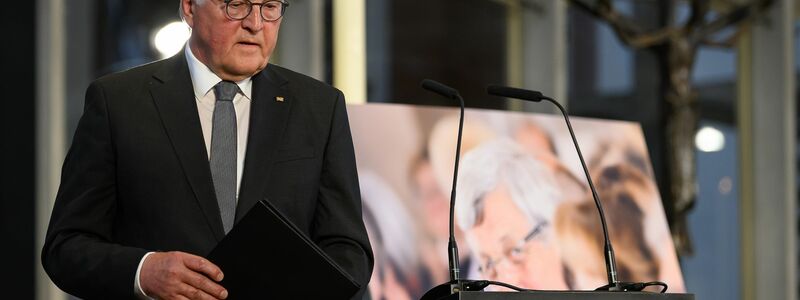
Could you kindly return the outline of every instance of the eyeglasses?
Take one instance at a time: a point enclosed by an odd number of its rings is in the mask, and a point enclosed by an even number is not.
[[[490,257],[486,259],[486,261],[478,266],[478,271],[489,278],[497,278],[497,266],[502,262],[507,259],[514,265],[520,265],[525,262],[526,256],[525,248],[526,244],[541,234],[543,230],[548,224],[545,220],[537,224],[524,238],[519,241],[512,247],[503,249],[503,256],[496,259]]]
[[[248,17],[252,11],[253,6],[260,6],[261,17],[266,21],[275,21],[281,18],[289,4],[285,2],[273,0],[260,3],[253,3],[248,0],[225,0],[224,2],[226,5],[225,10],[228,17],[235,20],[242,20]]]

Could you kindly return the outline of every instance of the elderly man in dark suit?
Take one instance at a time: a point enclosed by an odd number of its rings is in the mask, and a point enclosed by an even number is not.
[[[98,79],[87,89],[85,109],[63,168],[62,178],[41,258],[46,271],[60,288],[82,298],[120,299],[135,298],[184,299],[225,299],[228,293],[219,283],[225,272],[203,258],[257,201],[267,198],[364,287],[371,275],[373,257],[361,216],[361,205],[352,141],[342,92],[303,75],[269,64],[287,3],[279,1],[215,0],[181,0],[181,14],[193,32],[182,55]]]

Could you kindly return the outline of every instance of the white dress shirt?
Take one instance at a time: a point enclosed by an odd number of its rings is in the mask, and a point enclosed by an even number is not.
[[[205,65],[195,57],[187,42],[185,52],[194,92],[197,108],[206,148],[210,160],[211,152],[211,141],[213,125],[213,115],[216,99],[214,86],[222,80]],[[250,116],[250,109],[252,98],[252,76],[236,83],[240,90],[234,98],[233,102],[237,120],[237,178],[236,199],[238,203],[239,188],[240,188],[246,150]],[[144,260],[154,252],[149,252],[141,259],[136,272],[134,286],[135,294],[141,299],[152,299],[145,294],[140,285],[140,273]]]

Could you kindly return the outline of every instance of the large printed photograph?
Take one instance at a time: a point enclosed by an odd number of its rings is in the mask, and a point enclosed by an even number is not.
[[[524,288],[544,290],[592,290],[607,283],[603,254],[603,234],[593,198],[562,116],[473,109],[468,109],[465,116],[455,213],[455,232],[458,243],[462,278],[500,281]],[[375,255],[375,266],[369,288],[372,299],[419,299],[429,288],[449,280],[447,258],[449,204],[459,120],[459,109],[385,104],[348,106],[358,166],[365,222]],[[669,285],[669,292],[684,292],[685,288],[641,129],[637,123],[573,118],[572,123],[607,217],[610,237],[615,249],[619,280],[639,282],[662,281]]]

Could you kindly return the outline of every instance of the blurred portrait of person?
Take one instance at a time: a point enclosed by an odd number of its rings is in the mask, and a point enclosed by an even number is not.
[[[525,288],[563,290],[567,288],[561,258],[553,228],[553,216],[558,205],[563,201],[550,169],[523,149],[519,144],[508,138],[498,138],[483,143],[466,154],[461,162],[459,176],[456,215],[458,223],[464,232],[477,260],[478,268],[483,278],[507,283]]]
[[[417,205],[420,218],[419,224],[421,235],[418,241],[418,246],[421,257],[427,284],[431,286],[449,280],[447,254],[447,245],[449,234],[449,199],[448,194],[441,190],[428,157],[424,154],[413,161],[411,167],[411,178],[413,203]],[[459,231],[457,235],[462,235]]]
[[[426,286],[433,286],[449,280],[447,248],[449,237],[449,214],[450,200],[449,193],[442,191],[434,173],[433,168],[426,154],[421,155],[411,164],[412,206],[417,208],[419,221],[417,225],[420,229],[420,237],[417,242],[422,266],[422,277]],[[472,261],[469,249],[466,244],[463,233],[457,225],[453,231],[460,246],[459,257],[460,268],[465,271],[470,269]]]
[[[418,278],[419,260],[416,246],[417,236],[414,231],[414,220],[398,196],[379,174],[362,170],[359,176],[363,205],[363,217],[374,253],[375,264],[369,286],[369,296],[374,300],[397,300],[418,299],[417,294],[427,286]]]
[[[596,173],[598,196],[603,205],[608,224],[609,236],[614,247],[619,280],[634,282],[665,281],[670,285],[670,290],[682,291],[683,287],[679,272],[668,266],[672,264],[677,265],[677,261],[671,260],[668,251],[658,251],[659,245],[673,245],[663,240],[657,240],[659,236],[669,237],[665,224],[653,224],[653,220],[659,220],[656,214],[661,212],[658,199],[658,192],[652,180],[636,165],[621,164],[606,167]],[[558,208],[555,223],[567,271],[570,287],[574,289],[587,289],[596,288],[607,283],[603,254],[604,239],[597,209],[589,193],[582,202],[564,204]],[[667,234],[656,232],[653,228],[662,228]],[[664,248],[672,248],[668,246],[660,246]]]
[[[550,134],[543,129],[539,124],[529,120],[525,120],[520,123],[513,134],[516,141],[524,150],[530,153],[545,166],[550,169],[555,171],[560,163],[558,159],[558,155],[554,141]]]
[[[428,278],[432,286],[449,280],[447,245],[449,237],[449,211],[459,119],[458,114],[449,114],[440,118],[432,125],[427,139],[421,150],[420,156],[412,163],[410,176],[412,185],[411,189],[419,205],[419,216],[424,219],[420,224],[423,239],[420,242],[420,250],[424,253],[422,257]],[[461,152],[462,157],[467,153],[484,142],[495,138],[497,134],[494,129],[484,122],[483,118],[465,116],[462,139]],[[473,277],[477,274],[477,267],[473,262],[473,255],[472,251],[464,239],[463,231],[455,225],[454,232],[459,248],[459,258],[462,276]]]
[[[440,190],[444,192],[449,200],[449,195],[452,188],[453,170],[459,124],[459,115],[455,114],[451,114],[440,119],[435,123],[431,129],[427,142],[427,155],[437,182],[440,186]],[[469,113],[465,113],[465,118],[463,126],[463,130],[461,150],[462,157],[467,153],[484,142],[496,138],[498,134],[495,129],[485,122],[480,116]]]
[[[514,140],[525,150],[552,172],[556,182],[564,199],[573,200],[580,199],[584,195],[588,188],[585,179],[577,177],[564,166],[558,152],[552,135],[548,132],[538,123],[530,119],[526,119],[518,124],[516,129],[512,132]],[[577,155],[573,148],[569,148],[569,150],[560,155]]]

